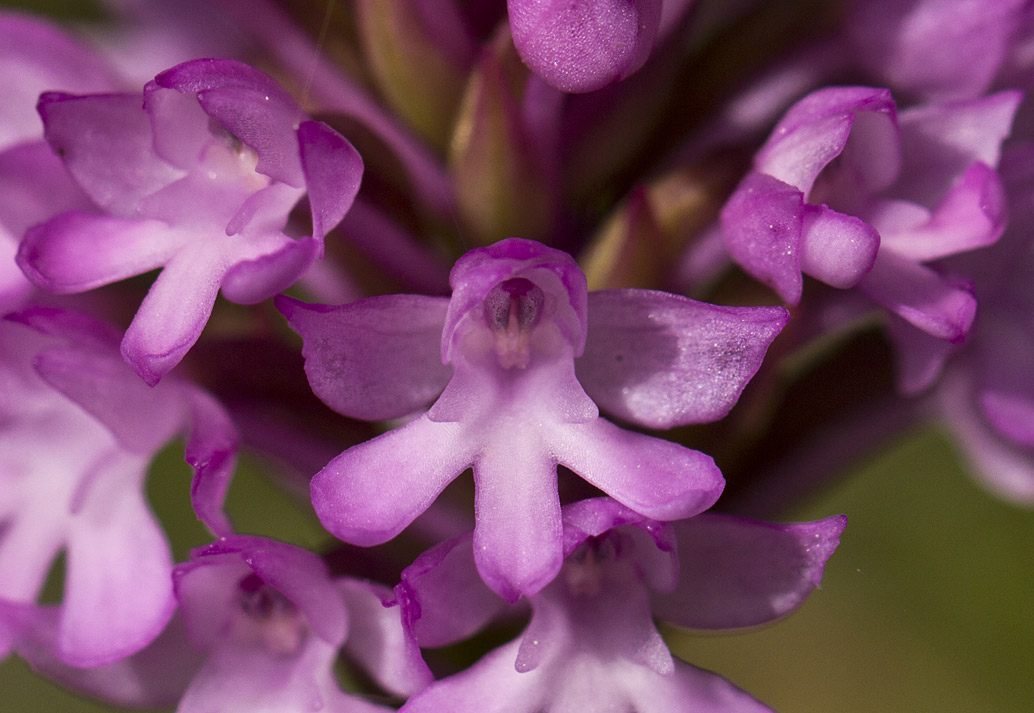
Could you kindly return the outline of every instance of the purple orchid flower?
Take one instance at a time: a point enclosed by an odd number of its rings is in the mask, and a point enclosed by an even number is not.
[[[515,47],[525,63],[549,84],[566,92],[579,93],[593,91],[626,77],[641,67],[649,56],[660,25],[663,0],[508,0],[509,21]]]
[[[962,342],[974,318],[976,303],[967,282],[937,269],[939,259],[989,245],[998,239],[1005,225],[1004,198],[996,167],[1002,140],[1007,135],[1020,98],[1016,92],[1005,92],[977,100],[912,108],[899,115],[888,90],[860,87],[819,89],[789,109],[755,159],[755,166],[723,208],[721,219],[724,242],[734,260],[792,304],[800,302],[804,273],[836,288],[856,288],[888,311],[892,337],[901,346],[901,387],[911,393],[926,387],[936,377],[952,345]]]
[[[776,525],[727,516],[705,514],[673,524],[647,520],[606,498],[585,500],[564,508],[564,566],[554,582],[529,598],[533,617],[520,638],[493,651],[467,670],[433,684],[401,708],[407,713],[430,711],[561,711],[608,708],[643,711],[766,712],[771,710],[720,677],[673,659],[656,629],[654,618],[680,626],[711,630],[755,626],[790,614],[819,583],[826,562],[836,548],[847,518],[840,516],[794,525]],[[470,536],[450,540],[424,554],[405,572],[396,592],[408,630],[421,645],[442,645],[479,629],[498,609],[489,605],[492,594],[472,584],[473,552]],[[451,604],[460,596],[474,605],[459,610]]]
[[[199,517],[217,534],[231,529],[220,507],[235,463],[236,432],[221,408],[206,392],[174,379],[153,390],[138,379],[118,355],[118,333],[88,317],[36,307],[10,316],[0,323],[0,376],[4,385],[0,421],[0,598],[14,604],[34,605],[52,562],[62,550],[66,553],[65,591],[54,636],[57,658],[73,666],[94,666],[126,656],[147,645],[162,629],[174,609],[171,554],[160,525],[147,507],[143,486],[150,460],[161,447],[179,435],[187,434],[186,458],[196,471],[192,494]]]
[[[194,552],[190,562],[177,566],[174,577],[180,612],[194,646],[205,653],[204,662],[180,701],[178,713],[206,713],[237,710],[291,712],[321,710],[336,713],[382,713],[391,709],[342,692],[335,679],[334,665],[341,647],[379,683],[397,696],[408,696],[425,687],[432,679],[415,645],[404,633],[398,611],[381,604],[392,597],[389,589],[358,580],[331,578],[322,560],[312,553],[286,544],[255,537],[231,536]]]
[[[539,589],[552,579],[562,563],[560,513],[556,469],[560,463],[639,513],[665,520],[687,517],[712,506],[723,488],[723,478],[710,457],[673,443],[622,429],[599,417],[597,403],[619,417],[653,429],[716,420],[729,411],[788,317],[782,308],[720,308],[670,294],[641,290],[612,290],[587,294],[585,276],[569,255],[531,241],[511,239],[469,252],[451,270],[452,299],[405,295],[377,297],[338,307],[310,306],[281,296],[276,304],[303,338],[307,375],[316,394],[338,413],[369,420],[397,418],[434,405],[407,425],[345,451],[312,480],[313,504],[324,525],[339,538],[365,546],[390,540],[430,505],[447,484],[473,464],[476,495],[476,546],[479,571],[492,588],[510,601]]]
[[[181,360],[202,332],[220,288],[226,298],[246,305],[264,300],[296,281],[322,253],[323,236],[341,220],[358,190],[363,164],[350,143],[323,123],[306,120],[297,105],[271,78],[246,65],[228,60],[194,60],[165,71],[143,89],[143,106],[136,95],[43,95],[39,105],[47,140],[82,188],[106,213],[68,211],[29,231],[19,251],[18,264],[37,285],[58,293],[78,292],[163,267],[127,332],[121,348],[125,358],[148,383],[154,384]],[[291,238],[284,231],[290,210],[307,193],[312,215],[312,237]]]

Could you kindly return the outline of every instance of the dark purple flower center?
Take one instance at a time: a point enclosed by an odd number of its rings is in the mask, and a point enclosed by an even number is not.
[[[589,538],[566,559],[562,571],[567,590],[573,597],[597,597],[605,588],[608,569],[620,558],[622,547],[620,536],[612,532],[596,537]]]
[[[300,651],[308,632],[308,623],[295,604],[280,592],[264,582],[253,573],[242,578],[238,584],[238,604],[244,616],[240,618],[238,632],[244,640],[261,644],[272,654],[278,657],[292,657]]]
[[[495,337],[495,351],[500,364],[505,369],[516,367],[523,369],[527,367],[530,360],[530,335],[541,319],[545,300],[545,293],[527,278],[512,278],[499,283],[489,292],[484,301],[485,318]]]

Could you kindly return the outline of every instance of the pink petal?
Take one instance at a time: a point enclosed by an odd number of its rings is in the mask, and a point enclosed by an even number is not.
[[[564,1],[508,0],[510,26],[514,44],[525,63],[551,85],[568,92],[589,92],[628,76],[642,65],[648,57],[659,26],[661,3],[657,0],[588,0]]]
[[[344,599],[350,618],[350,627],[345,652],[382,686],[397,696],[407,697],[423,689],[434,679],[422,658],[419,649],[403,628],[399,607],[387,607],[384,602],[392,598],[392,591],[376,584],[355,580],[339,579],[336,584]]]
[[[47,349],[36,357],[36,368],[45,381],[78,404],[108,428],[126,450],[146,455],[156,452],[180,430],[185,418],[185,410],[176,389],[154,389],[146,384],[129,368],[116,351],[100,354],[74,346]]]
[[[293,187],[302,187],[305,183],[299,156],[296,132],[301,113],[296,105],[275,101],[268,92],[221,86],[201,91],[197,98],[206,114],[219,120],[230,133],[256,152],[257,158],[256,171]]]
[[[177,364],[199,337],[211,313],[225,269],[220,260],[200,250],[182,252],[166,265],[152,286],[137,312],[122,341],[122,353],[125,359],[144,380],[153,385]]]
[[[142,199],[183,176],[183,172],[160,159],[154,151],[150,122],[142,107],[140,95],[91,95],[80,97],[58,94],[43,94],[38,107],[44,122],[46,139],[56,154],[60,156],[80,186],[96,203],[115,215],[133,218]]]
[[[714,306],[672,294],[643,290],[609,290],[589,293],[589,327],[585,352],[575,363],[578,380],[588,394],[603,410],[636,424],[652,428],[668,428],[679,425],[710,422],[723,417],[736,402],[743,388],[760,366],[766,349],[788,320],[783,308],[731,308]]]
[[[474,465],[476,525],[473,544],[475,561],[485,583],[504,599],[514,602],[522,595],[532,595],[550,582],[559,570],[563,561],[561,513],[557,485],[556,463],[533,431],[515,426],[514,430],[488,443]]]
[[[79,516],[73,519],[67,546],[68,557],[66,590],[57,645],[59,658],[70,664],[80,666],[96,666],[127,656],[141,649],[156,638],[171,616],[174,608],[171,555],[162,530],[144,503],[136,461],[122,466],[126,471],[107,472],[92,484]]]
[[[978,162],[969,166],[958,183],[951,189],[931,215],[915,207],[909,208],[895,204],[880,206],[881,213],[870,217],[880,231],[885,245],[901,256],[920,262],[930,261],[994,244],[1005,229],[1006,211],[1004,190],[998,174],[985,164]]]
[[[718,498],[724,486],[724,478],[709,456],[668,441],[621,429],[601,418],[589,423],[577,424],[559,424],[546,435],[550,450],[560,462],[619,502],[647,517],[660,520],[671,520],[689,517],[709,508]]]
[[[85,291],[149,271],[166,263],[184,243],[185,236],[159,221],[130,219],[69,211],[29,230],[19,250],[18,263],[34,283],[51,292],[70,293]]]
[[[474,450],[478,447],[459,424],[433,422],[423,416],[406,425],[346,450],[312,478],[311,485],[313,506],[323,525],[339,539],[363,546],[378,544],[393,538],[432,503],[442,489],[474,461]]]
[[[340,222],[351,206],[358,192],[364,168],[360,155],[346,139],[322,122],[307,121],[301,124],[297,131],[302,165],[312,213],[313,237],[319,241]]]
[[[473,558],[472,533],[442,543],[422,554],[402,572],[401,583],[394,589],[407,627],[420,647],[435,647],[447,645],[471,636],[482,628],[504,608],[506,602],[487,587],[478,573]],[[463,607],[454,606],[457,601],[463,601]]]
[[[978,479],[988,490],[1005,499],[1027,507],[1034,505],[1034,466],[1029,449],[1020,447],[1004,438],[991,427],[982,415],[969,386],[955,375],[946,376],[937,392],[942,409],[942,420],[955,436]]]
[[[442,364],[440,357],[440,341],[449,299],[407,295],[392,295],[372,298],[337,307],[310,305],[284,297],[276,298],[275,305],[304,340],[305,370],[314,392],[335,411],[354,418],[377,420],[399,417],[426,407],[442,392],[452,375],[452,369]]]
[[[786,615],[798,607],[820,582],[825,563],[835,550],[847,520],[843,515],[809,523],[778,525],[722,515],[704,514],[676,524],[680,570],[679,584],[672,593],[654,596],[653,612],[661,619],[679,626],[702,629],[727,629],[759,625]]]
[[[313,263],[320,250],[319,242],[311,238],[303,238],[296,240],[281,238],[282,247],[275,251],[257,258],[238,262],[228,269],[222,281],[222,292],[226,299],[241,304],[257,304],[288,288],[304,275]]]
[[[236,464],[236,456],[239,445],[237,430],[222,407],[208,394],[199,390],[192,389],[184,396],[189,404],[189,430],[185,450],[185,461],[196,471],[191,486],[191,501],[198,518],[215,534],[225,536],[232,532],[232,526],[223,511],[223,505]]]
[[[872,226],[858,218],[834,211],[824,206],[817,207],[805,206],[800,253],[801,270],[805,273],[831,286],[842,289],[853,287],[872,269],[881,243],[880,236]]]
[[[898,256],[890,250],[881,251],[872,271],[860,282],[860,287],[870,298],[930,335],[954,343],[962,342],[975,316],[976,302],[969,290],[955,286],[931,269]]]
[[[795,304],[800,300],[803,283],[800,260],[800,242],[803,229],[804,197],[800,190],[768,175],[752,172],[744,179],[725,205],[721,213],[722,238],[732,258],[754,277],[773,288],[786,303]]]
[[[818,175],[836,156],[848,164],[861,181],[858,187],[870,194],[886,187],[899,175],[900,159],[895,106],[889,90],[866,87],[831,87],[813,92],[796,103],[779,122],[755,159],[755,170],[769,175],[799,189],[806,195],[810,193]]]

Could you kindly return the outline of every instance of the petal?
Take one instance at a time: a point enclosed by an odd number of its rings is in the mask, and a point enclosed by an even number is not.
[[[239,445],[237,430],[227,414],[215,399],[203,391],[192,389],[183,397],[189,402],[189,430],[185,450],[185,461],[196,471],[191,486],[191,501],[198,518],[215,534],[224,536],[232,533],[232,526],[223,511],[223,505],[236,464],[236,456]]]
[[[967,384],[960,377],[946,375],[937,393],[942,411],[942,420],[954,435],[979,482],[996,495],[1023,506],[1034,506],[1034,464],[1029,449],[1020,447],[997,433],[981,415],[979,407]]]
[[[929,103],[901,113],[902,143],[905,164],[903,173],[895,189],[895,195],[929,206],[937,204],[970,165],[980,162],[990,167],[997,166],[1001,153],[1001,144],[1010,133],[1015,113],[1022,97],[1017,91],[1005,91],[971,101],[948,103]]]
[[[774,711],[717,674],[702,670],[677,660],[672,675],[661,676],[643,667],[629,668],[624,672],[624,685],[637,713],[668,713],[672,711],[692,711],[702,713],[775,713]]]
[[[71,690],[115,705],[141,709],[174,706],[196,673],[200,662],[197,650],[191,645],[180,617],[174,616],[158,638],[146,648],[127,658],[88,668],[72,667],[54,656],[55,640],[58,634],[58,611],[51,607],[38,609],[28,635],[19,640],[17,653],[37,672]]]
[[[19,266],[34,283],[46,290],[59,293],[74,293],[88,290],[146,272],[161,266],[171,259],[184,243],[185,235],[156,220],[136,220],[71,211],[59,215],[44,223],[28,230],[17,257]]]
[[[485,583],[504,599],[514,602],[523,594],[530,596],[549,583],[560,569],[563,560],[561,515],[557,483],[556,464],[533,428],[514,426],[485,444],[484,450],[474,464],[476,525],[473,544],[475,561]]]
[[[154,152],[150,123],[139,95],[92,95],[81,97],[51,93],[41,96],[38,108],[45,124],[45,136],[55,153],[59,155],[80,186],[99,205],[116,215],[133,218],[142,199],[183,176],[183,172],[160,159]]]
[[[229,537],[200,552],[196,557],[204,557],[207,550],[217,556],[227,552],[238,551],[241,557],[261,580],[281,593],[297,606],[314,633],[329,644],[337,647],[343,644],[349,628],[349,616],[338,589],[330,577],[326,564],[318,555],[298,547],[259,537]]]
[[[241,88],[220,86],[198,92],[198,100],[206,113],[221,122],[226,130],[256,152],[257,160],[255,171],[294,187],[304,186],[304,177],[299,155],[296,130],[301,115],[297,105],[275,101],[267,92]]]
[[[406,626],[420,647],[435,647],[447,645],[472,636],[501,611],[506,602],[487,587],[477,571],[473,558],[472,533],[445,542],[423,553],[402,572],[400,584],[396,586],[395,592]],[[455,605],[459,601],[463,602],[462,608]]]
[[[432,503],[442,489],[472,463],[477,446],[459,424],[433,422],[423,416],[406,425],[346,450],[312,478],[311,485],[313,505],[324,527],[339,539],[363,546],[379,544],[393,538]]]
[[[890,185],[897,176],[900,168],[900,151],[895,106],[889,90],[866,87],[830,87],[813,92],[796,103],[779,122],[755,159],[755,170],[771,176],[809,194],[818,176],[834,158],[841,156],[841,162],[849,165],[857,186],[867,193],[873,193]]]
[[[800,257],[800,243],[803,229],[804,199],[802,192],[793,186],[767,175],[755,172],[747,175],[722,209],[721,218],[722,237],[731,256],[742,268],[759,280],[773,288],[786,303],[795,304],[800,300],[802,289]]]
[[[0,153],[0,235],[5,230],[9,233],[14,245],[29,228],[67,210],[89,210],[92,206],[91,202],[66,169],[59,157],[55,156],[46,142],[39,140],[16,145]]]
[[[931,269],[901,257],[889,249],[880,253],[872,271],[861,281],[860,287],[869,297],[931,336],[954,343],[962,342],[971,325],[976,311],[976,301],[968,289],[956,286]]]
[[[45,381],[78,404],[108,428],[123,447],[130,451],[147,455],[155,453],[179,431],[185,419],[185,410],[176,390],[154,389],[143,382],[126,364],[117,351],[101,354],[74,347],[55,347],[42,352],[36,357],[36,368]]]
[[[356,580],[340,579],[336,585],[344,597],[350,620],[349,634],[345,650],[351,659],[358,662],[379,684],[397,696],[407,697],[421,690],[433,681],[433,676],[421,657],[419,649],[403,628],[399,608],[386,606],[384,602],[392,598],[391,590],[376,584]]]
[[[196,95],[206,113],[220,121],[226,129],[258,153],[258,172],[297,187],[304,185],[295,133],[302,112],[288,93],[268,75],[244,63],[228,59],[196,59],[178,65],[159,74],[145,91],[160,93],[158,87]]]
[[[285,297],[277,297],[275,304],[304,342],[305,370],[314,393],[335,411],[351,417],[367,420],[381,420],[403,416],[428,405],[442,392],[452,375],[452,369],[440,361],[440,340],[449,300],[412,295],[392,295],[372,298],[337,307],[310,305]]]
[[[222,291],[227,300],[241,304],[256,304],[265,300],[290,287],[308,271],[320,251],[320,243],[312,238],[305,238],[294,240],[280,236],[281,247],[273,252],[254,259],[238,262],[228,269],[222,281]]]
[[[301,124],[297,131],[302,165],[312,213],[313,237],[319,241],[340,222],[351,206],[358,192],[364,168],[360,155],[346,139],[322,122],[307,121]]]
[[[937,259],[986,246],[996,242],[1004,230],[1006,219],[1006,210],[1004,190],[998,174],[984,163],[971,164],[960,180],[948,193],[931,216],[912,204],[892,204],[880,206],[881,213],[871,217],[872,223],[879,229],[885,245],[893,249],[895,253],[915,261],[923,262]]]
[[[714,421],[726,415],[760,365],[768,347],[789,318],[783,308],[734,308],[714,306],[672,294],[643,290],[609,290],[589,293],[589,327],[585,352],[575,363],[578,380],[589,395],[603,410],[641,426],[660,428]]]
[[[842,289],[853,287],[872,269],[881,243],[880,235],[872,226],[856,217],[834,211],[824,206],[819,207],[805,206],[800,253],[801,270],[805,273],[829,285]]]
[[[153,385],[176,366],[200,335],[211,313],[225,269],[220,260],[200,250],[182,252],[166,265],[152,286],[137,312],[122,341],[122,353],[125,359],[144,380]]]
[[[707,513],[675,524],[680,564],[679,584],[672,593],[654,596],[653,611],[660,619],[679,626],[702,629],[722,629],[748,627],[766,623],[786,615],[798,607],[820,582],[825,563],[835,550],[847,520],[843,515],[808,523],[781,525]]]
[[[513,668],[519,642],[515,641],[491,651],[470,668],[435,683],[409,700],[404,707],[406,713],[495,713],[555,713],[547,704],[554,682],[541,667],[520,674]]]
[[[935,337],[919,329],[895,314],[888,314],[886,322],[887,335],[894,346],[894,356],[898,390],[905,395],[917,395],[933,384],[939,377],[948,358],[960,347]]]
[[[659,27],[661,4],[658,0],[580,0],[572,2],[509,0],[508,5],[510,27],[515,47],[525,63],[550,84],[566,92],[586,92],[595,90],[629,75],[641,66],[648,56]]]
[[[980,395],[980,405],[985,416],[1000,433],[1019,445],[1034,449],[1034,403],[1027,394],[1007,393],[985,390]]]
[[[621,429],[601,418],[593,422],[581,424],[558,424],[547,434],[549,446],[559,462],[621,503],[647,517],[660,520],[672,520],[690,517],[708,508],[716,502],[724,486],[722,475],[709,456],[668,441]]]
[[[127,656],[141,649],[157,637],[171,616],[175,605],[172,588],[172,562],[168,544],[160,527],[145,505],[141,491],[142,463],[133,459],[115,465],[92,483],[81,511],[73,520],[67,547],[66,589],[58,639],[58,656],[67,663],[78,666],[96,666]]]

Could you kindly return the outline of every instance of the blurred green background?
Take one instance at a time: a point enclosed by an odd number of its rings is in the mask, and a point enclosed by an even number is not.
[[[846,476],[823,495],[786,519],[804,520],[844,512],[850,519],[839,549],[826,569],[823,585],[797,614],[764,629],[730,635],[699,636],[667,631],[675,653],[691,663],[718,672],[782,713],[867,713],[891,711],[918,713],[1030,713],[1034,708],[1034,613],[1032,609],[1034,513],[1000,502],[982,491],[964,472],[948,439],[930,430],[908,434],[886,452]],[[313,545],[324,537],[302,509],[259,477],[253,467],[244,467],[232,491],[230,509],[240,529]],[[42,712],[95,713],[112,709],[79,699],[33,676],[20,661],[10,660],[0,666],[0,710],[4,713]],[[172,529],[177,557],[206,540],[204,532],[189,518],[184,483],[187,471],[170,448],[160,459],[149,493],[163,521]]]

